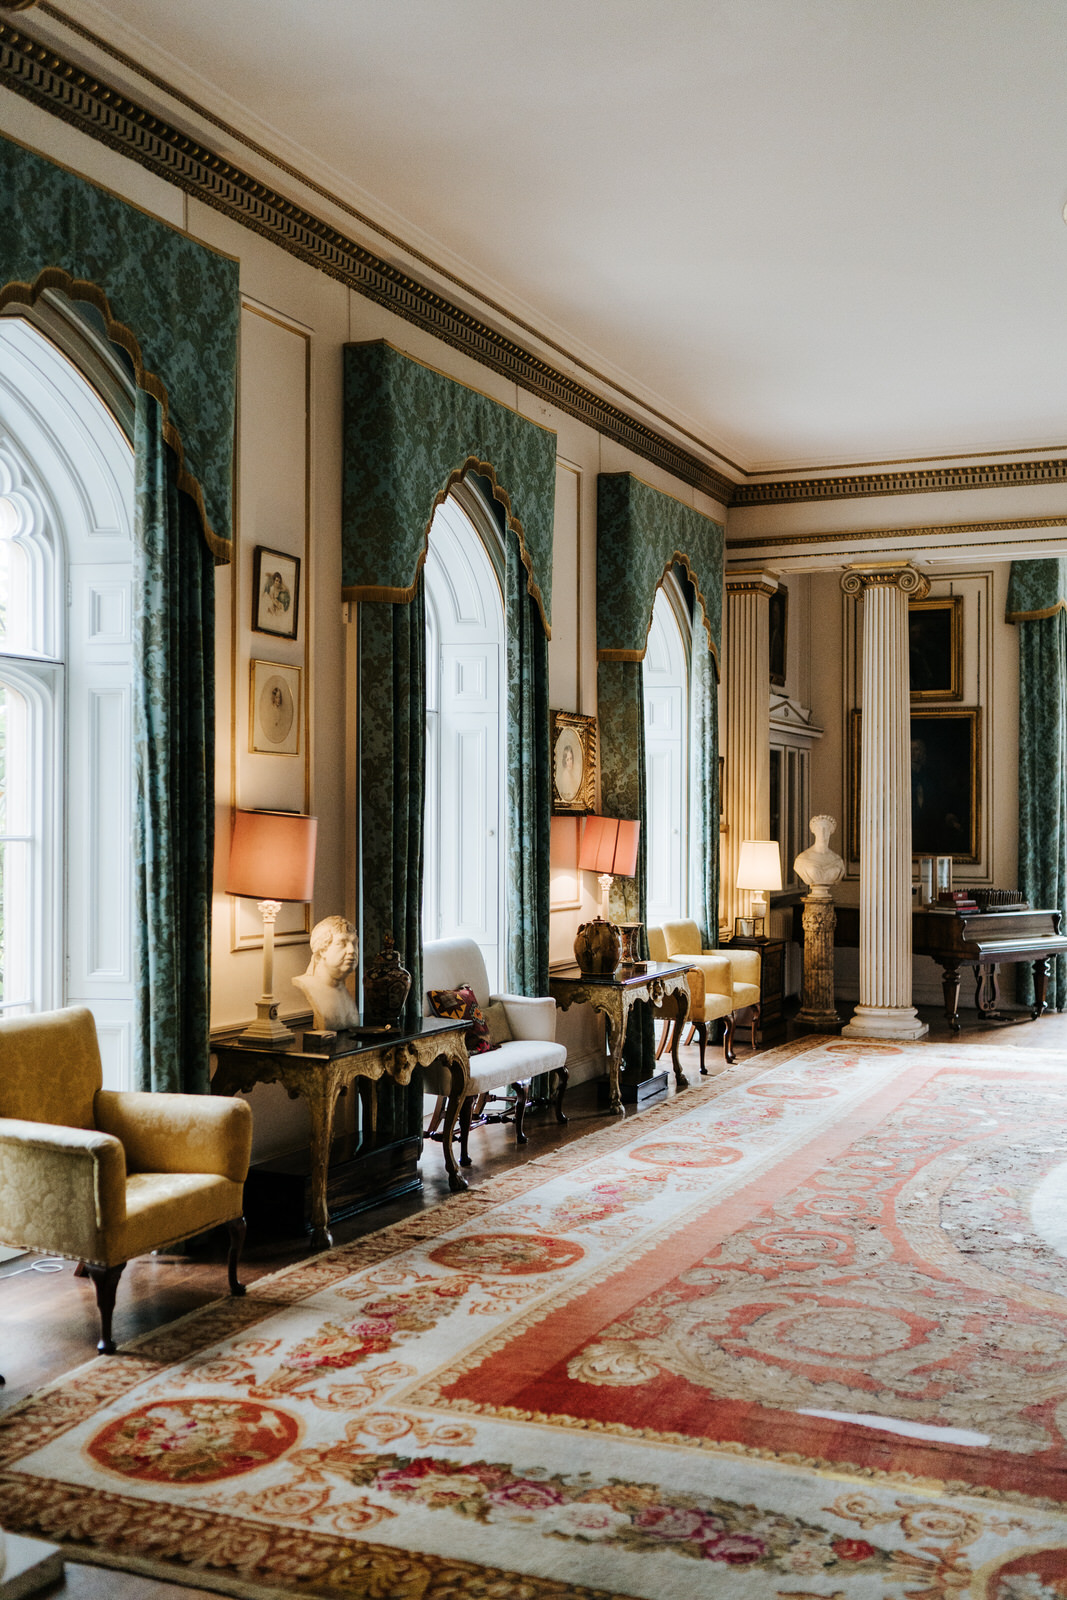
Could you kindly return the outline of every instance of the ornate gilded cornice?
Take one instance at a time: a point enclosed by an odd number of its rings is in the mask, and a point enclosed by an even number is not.
[[[1011,486],[1034,486],[1067,481],[1067,457],[1037,461],[999,462],[828,477],[734,484],[729,504],[733,508],[749,506],[879,496],[941,492]]]
[[[930,583],[925,575],[905,561],[899,562],[884,561],[879,563],[859,564],[848,569],[841,578],[841,587],[848,594],[857,595],[876,587],[898,588],[911,599],[924,599],[929,592]]]
[[[725,573],[724,583],[727,595],[732,597],[738,594],[759,594],[770,597],[777,591],[778,585],[777,579],[770,573],[750,572]]]
[[[360,244],[109,85],[0,20],[0,83],[301,259],[589,425],[723,504],[732,489],[731,481],[696,456]]]
[[[883,544],[899,539],[922,539],[926,544],[959,548],[948,543],[953,539],[967,540],[966,548],[973,548],[971,542],[976,535],[996,533],[1017,534],[1022,539],[1041,529],[1061,529],[1067,526],[1067,515],[1025,519],[999,519],[975,522],[902,526],[888,529],[849,530],[827,530],[820,532],[776,535],[747,538],[738,533],[732,542],[727,540],[727,553],[733,548],[743,551],[828,544],[836,545],[875,541]]]

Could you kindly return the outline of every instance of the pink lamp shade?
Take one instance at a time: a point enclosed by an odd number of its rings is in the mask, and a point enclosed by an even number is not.
[[[640,825],[638,821],[617,819],[594,815],[586,817],[578,864],[580,869],[599,873],[631,877],[636,874]]]
[[[281,812],[236,810],[225,889],[226,893],[261,900],[308,902],[313,898],[317,821],[315,817]]]

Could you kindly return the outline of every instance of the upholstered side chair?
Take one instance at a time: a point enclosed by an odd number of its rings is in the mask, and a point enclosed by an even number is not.
[[[731,958],[723,951],[701,956],[700,964],[691,966],[687,976],[690,998],[689,1009],[684,1022],[658,1007],[653,1007],[653,1014],[662,1020],[662,1031],[656,1053],[658,1059],[667,1043],[672,1026],[678,1030],[688,1022],[699,1043],[701,1075],[707,1075],[705,1052],[709,1027],[721,1019],[724,1023],[724,1054],[727,1065],[737,1060],[733,1050],[734,1018],[733,976]],[[650,926],[647,931],[650,958],[655,961],[671,960],[662,928]]]
[[[749,1010],[753,1020],[751,1037],[754,1042],[758,1029],[760,998],[760,956],[758,950],[732,947],[727,951],[703,949],[698,924],[689,918],[675,921],[664,921],[661,929],[669,960],[687,959],[693,967],[703,967],[705,962],[728,956],[732,974],[733,1021],[735,1026],[740,1012]]]
[[[470,1091],[460,1110],[460,1166],[471,1166],[467,1143],[475,1100],[498,1090],[515,1089],[515,1143],[525,1145],[524,1117],[530,1079],[546,1073],[557,1073],[554,1107],[558,1123],[567,1123],[562,1104],[568,1078],[566,1047],[555,1042],[557,1008],[552,997],[530,997],[506,994],[491,996],[483,957],[477,944],[469,938],[458,937],[428,942],[423,949],[423,1015],[434,1015],[429,992],[454,991],[462,985],[469,985],[483,1014],[498,1006],[511,1036],[494,1048],[469,1055]],[[435,1067],[424,1072],[424,1091],[442,1096],[450,1092],[446,1074]]]
[[[99,1353],[114,1352],[111,1325],[118,1281],[129,1258],[166,1248],[223,1224],[230,1233],[228,1272],[230,1294],[244,1294],[236,1273],[244,1238],[243,1189],[251,1154],[252,1116],[245,1101],[192,1094],[105,1091],[93,1013],[83,1007],[67,1009],[0,1021],[0,1240],[12,1247],[74,1259],[94,1282],[101,1326]]]

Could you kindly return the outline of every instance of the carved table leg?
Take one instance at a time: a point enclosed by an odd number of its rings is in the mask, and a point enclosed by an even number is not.
[[[333,1237],[329,1227],[327,1192],[328,1170],[337,1093],[336,1084],[325,1084],[307,1096],[310,1119],[311,1191],[311,1246],[316,1250],[328,1248],[333,1245]]]
[[[671,1055],[676,1084],[676,1088],[680,1090],[688,1087],[689,1083],[680,1064],[678,1048],[682,1028],[689,1011],[690,998],[687,987],[680,987],[674,994],[677,1012],[677,1021],[672,1031],[671,1048]]]
[[[467,1093],[468,1083],[467,1075],[461,1062],[449,1059],[447,1063],[451,1076],[451,1089],[446,1106],[443,1129],[443,1151],[450,1191],[454,1193],[465,1191],[469,1186],[459,1170],[453,1147],[453,1135],[457,1118],[460,1112],[461,1105],[469,1105],[473,1110],[473,1105]],[[466,1141],[461,1126],[462,1149],[466,1149]],[[470,1114],[468,1110],[468,1127]]]
[[[960,1032],[959,1004],[960,982],[959,961],[950,957],[939,958],[943,971],[942,979],[946,1018],[954,1032]]]
[[[1030,1015],[1035,1020],[1041,1016],[1047,1007],[1046,995],[1049,972],[1049,957],[1034,960],[1033,971],[1035,994],[1035,1003]]]
[[[980,1018],[994,1018],[998,1017],[999,993],[999,967],[994,963],[976,963],[975,970],[976,987],[975,992],[976,1008]]]
[[[604,1014],[607,1018],[610,1053],[608,1065],[609,1093],[609,1113],[621,1115],[625,1114],[620,1091],[620,1075],[628,1009],[625,997],[613,997],[612,1009]]]

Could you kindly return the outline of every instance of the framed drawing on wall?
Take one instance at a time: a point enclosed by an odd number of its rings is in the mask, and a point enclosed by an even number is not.
[[[768,600],[770,682],[772,686],[784,687],[786,682],[788,602],[788,590],[781,583]]]
[[[559,711],[552,711],[551,722],[552,808],[555,813],[587,813],[595,810],[597,789],[597,718]]]
[[[963,698],[963,596],[956,595],[910,601],[908,608],[910,688],[912,701],[959,700]]]
[[[250,664],[249,748],[251,752],[281,755],[298,755],[300,750],[300,669],[289,665],[253,659]]]
[[[950,857],[956,861],[978,861],[981,811],[981,708],[912,708],[910,722],[912,854]],[[853,710],[850,715],[849,848],[852,860],[859,860],[861,711]]]
[[[253,592],[252,630],[290,639],[298,637],[300,558],[257,545],[253,554]]]

